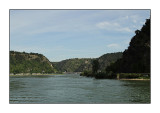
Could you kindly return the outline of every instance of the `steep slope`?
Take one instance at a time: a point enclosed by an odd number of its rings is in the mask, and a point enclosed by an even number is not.
[[[98,58],[98,61],[100,65],[100,69],[101,71],[105,71],[105,68],[110,65],[110,64],[115,62],[116,60],[121,58],[122,56],[122,52],[118,52],[116,53],[108,53],[103,55]]]
[[[142,30],[137,30],[135,31],[135,35],[131,40],[130,44],[127,50],[124,51],[123,54],[122,58],[120,59],[116,62],[107,68],[106,71],[120,72],[123,73],[150,73],[150,19],[147,19],[145,25],[140,29]]]
[[[63,72],[81,72],[86,70],[90,71],[88,70],[92,70],[92,61],[96,58],[92,59],[94,58],[76,58],[74,59],[70,59],[64,60],[60,62],[55,62],[51,63],[56,66],[55,67],[58,71]],[[114,62],[118,59],[122,57],[122,52],[119,52],[115,53],[108,53],[103,55],[98,58],[95,59],[98,59],[100,65],[100,69],[98,70],[103,71],[105,71],[105,69],[109,64]]]
[[[56,68],[59,72],[81,72],[85,70],[91,70],[92,66],[91,68],[92,64],[91,66],[92,59],[90,58],[73,58],[75,59],[70,59],[64,60],[60,62],[53,62],[53,66],[54,64]]]
[[[44,56],[42,54],[34,53],[30,53],[20,52],[10,51],[10,73],[15,73],[13,74],[20,73],[51,73],[56,71],[53,67],[49,60]]]

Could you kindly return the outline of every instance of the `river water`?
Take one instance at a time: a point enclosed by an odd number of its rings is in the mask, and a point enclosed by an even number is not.
[[[140,81],[118,80],[102,79],[98,79],[90,78],[79,76],[79,74],[63,74],[65,75],[61,75],[29,76],[14,76],[10,77],[10,82],[9,101],[12,105],[12,103],[19,104],[115,104],[120,103],[118,104],[127,103],[150,103],[150,81]]]

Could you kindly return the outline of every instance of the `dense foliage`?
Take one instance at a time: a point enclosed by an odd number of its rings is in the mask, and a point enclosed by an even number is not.
[[[57,73],[66,72],[81,72],[86,70],[88,71],[92,71],[92,62],[96,59],[86,58],[77,58],[65,60],[60,62],[56,62],[50,63],[50,62],[46,57],[41,54],[35,53],[30,53],[22,52],[10,51],[10,73],[16,74],[19,73],[52,73],[59,72]],[[103,70],[105,69],[104,67],[108,65],[112,62],[114,62],[117,60],[115,59],[121,58],[122,54],[123,53],[108,53],[110,54],[106,54],[98,58],[97,57],[97,61],[101,63],[101,65],[99,65],[99,70]],[[98,71],[97,69],[96,71]]]
[[[112,72],[119,73],[150,73],[150,19],[147,19],[145,25],[140,29],[142,30],[137,30],[135,31],[135,35],[131,40],[130,44],[127,50],[124,51],[123,54],[122,58],[118,60],[114,63],[108,67],[106,69],[107,72],[114,71]]]
[[[99,71],[97,74],[97,68],[92,68],[92,71],[85,71],[81,73],[81,76],[93,77],[98,78],[106,78],[110,79],[121,78],[150,78],[150,19],[147,19],[145,25],[144,24],[141,30],[137,30],[135,31],[135,35],[131,40],[130,44],[127,50],[124,51],[122,57],[117,60],[116,62],[111,62],[110,60],[110,66],[102,65],[104,62],[106,58],[104,57],[102,61],[102,63],[100,59],[101,57],[96,62],[92,64],[92,67],[95,67],[95,65],[99,65],[100,63],[100,66],[106,67],[106,71]]]
[[[60,62],[54,62],[51,64],[55,65],[56,69],[60,72],[81,72],[85,70],[91,70],[92,68],[92,64],[91,66],[92,59],[90,58],[73,58],[75,59],[70,59],[64,60]]]
[[[20,52],[10,51],[10,73],[16,74],[17,73],[52,73],[56,71],[52,66],[52,65],[47,58],[42,55],[43,54],[34,53],[30,53]]]
[[[98,70],[100,65],[99,64],[98,60],[96,59],[92,61],[92,73],[96,74]]]
[[[113,63],[122,57],[122,52],[117,52],[115,53],[108,53],[103,55],[98,58],[99,66],[100,66],[99,69],[101,72],[104,72],[106,67]]]
[[[20,52],[10,51],[10,73],[15,73],[13,74],[20,73],[51,73],[56,72],[57,69],[59,73],[60,72],[84,72],[80,75],[91,76],[93,76],[97,78],[113,78],[117,77],[115,73],[150,73],[150,19],[147,19],[145,24],[142,28],[141,30],[137,30],[135,31],[135,35],[131,40],[129,47],[122,54],[121,52],[115,53],[108,53],[100,57],[95,59],[87,58],[76,58],[72,59],[64,60],[60,62],[52,62],[52,65],[49,60],[41,54],[35,53],[30,53]],[[133,75],[129,76],[130,77]]]
[[[96,59],[94,58],[95,59],[89,58],[73,58],[75,59],[70,59],[64,60],[60,62],[54,62],[52,63],[56,68],[59,72],[79,72],[88,71],[92,71],[92,62]],[[108,53],[103,55],[98,58],[95,58],[98,60],[99,64],[99,69],[96,71],[105,71],[105,67],[116,61],[118,59],[122,57],[122,52],[118,52],[116,53]]]

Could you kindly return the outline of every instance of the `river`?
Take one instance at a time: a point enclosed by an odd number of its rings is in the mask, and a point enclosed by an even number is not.
[[[79,76],[79,74],[63,74],[65,75],[60,75],[28,76],[10,76],[10,81],[9,102],[12,104],[121,104],[126,103],[124,104],[133,103],[150,103],[150,81],[139,81],[120,80],[102,79],[98,79],[90,78]]]

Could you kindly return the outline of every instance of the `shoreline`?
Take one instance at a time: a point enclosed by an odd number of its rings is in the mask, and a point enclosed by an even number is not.
[[[31,74],[27,73],[21,73],[17,74],[13,75],[15,74],[10,74],[8,75],[12,77],[13,76],[39,76],[52,75],[62,75],[66,73],[60,73],[62,74],[58,73],[52,73],[48,74],[36,73]],[[141,78],[123,78],[119,79],[116,80],[131,80],[132,81],[133,80],[144,81],[148,81],[151,79],[145,78],[147,79]],[[102,79],[106,79],[108,78],[104,78]]]
[[[37,76],[50,75],[63,75],[58,73],[56,74],[57,73],[47,74],[43,74],[37,73],[39,74],[18,74],[12,75],[14,74],[9,74],[9,76]]]
[[[151,79],[147,79],[139,78],[141,79],[135,78],[136,79],[132,78],[134,79],[117,79],[120,80],[143,80],[141,81],[145,80],[149,80]]]

